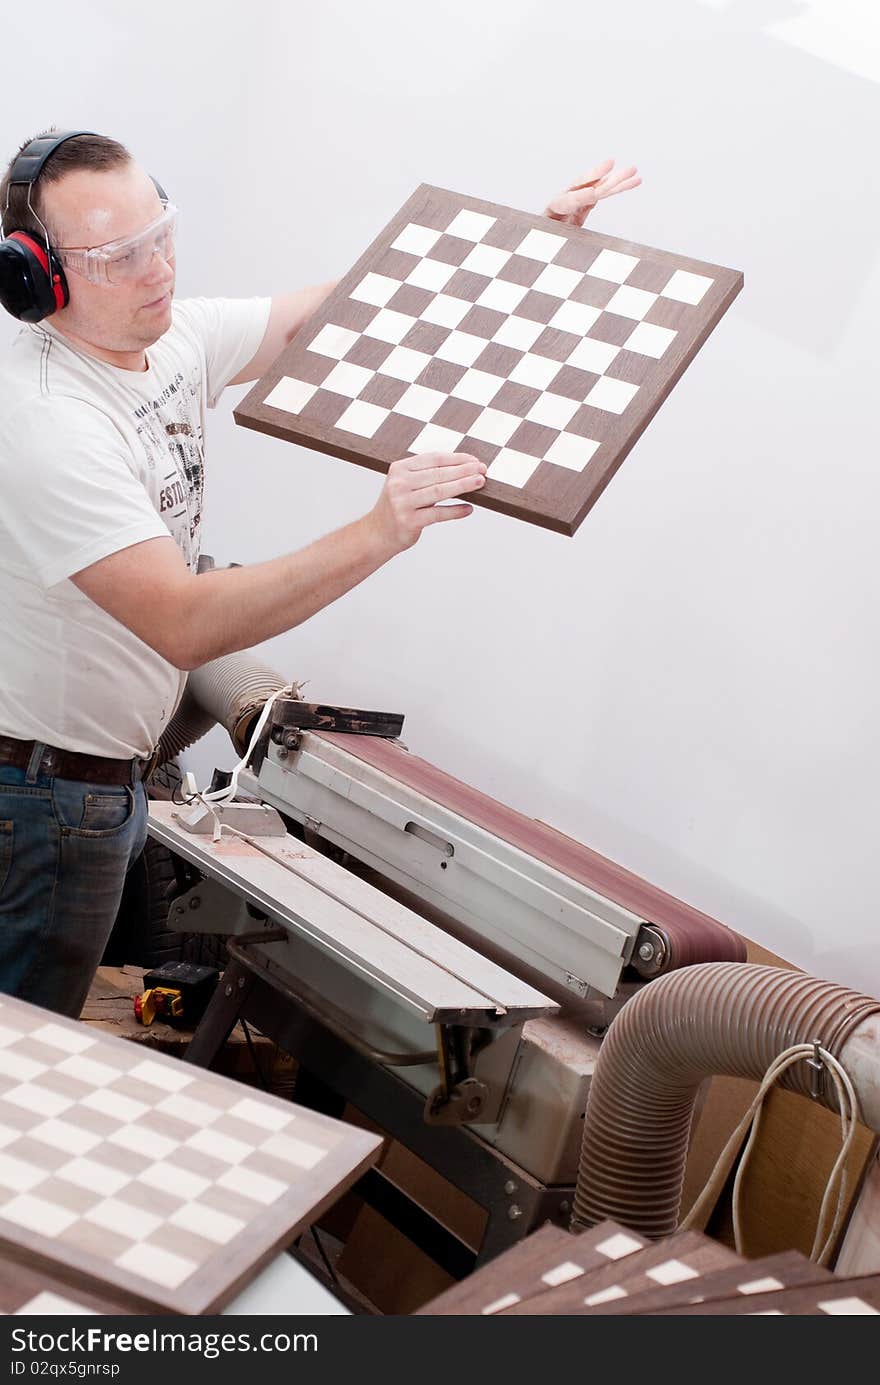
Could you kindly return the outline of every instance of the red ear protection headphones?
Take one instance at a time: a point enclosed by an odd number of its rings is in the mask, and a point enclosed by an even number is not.
[[[0,304],[13,316],[27,323],[39,322],[67,304],[69,292],[63,268],[53,250],[45,227],[43,240],[30,232],[19,230],[7,231],[2,219],[9,211],[0,207],[0,228],[4,232],[0,241]],[[28,187],[28,207],[39,222],[31,205],[31,191],[49,158],[62,143],[77,136],[95,132],[76,130],[41,136],[31,141],[16,158],[10,171],[9,186],[24,185]],[[167,201],[164,191],[153,179],[160,197]]]

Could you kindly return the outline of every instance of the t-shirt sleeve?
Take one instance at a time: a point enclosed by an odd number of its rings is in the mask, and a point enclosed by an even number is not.
[[[201,342],[206,364],[207,404],[213,408],[223,390],[257,353],[267,328],[271,307],[271,298],[230,299],[226,298],[197,298],[183,300],[178,307]]]
[[[112,553],[148,539],[171,536],[144,487],[131,468],[124,443],[110,420],[92,405],[74,399],[38,396],[23,401],[0,425],[0,450],[11,459],[0,531],[10,557],[24,566],[47,589]]]

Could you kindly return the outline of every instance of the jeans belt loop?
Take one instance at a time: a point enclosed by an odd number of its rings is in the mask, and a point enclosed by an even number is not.
[[[26,784],[34,784],[43,766],[44,756],[48,762],[52,758],[47,754],[46,744],[35,740],[26,771]],[[47,773],[51,773],[51,765],[47,763],[45,767]]]

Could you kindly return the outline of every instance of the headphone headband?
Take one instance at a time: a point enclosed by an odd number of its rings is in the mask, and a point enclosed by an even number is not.
[[[33,185],[38,179],[46,162],[61,144],[80,135],[95,133],[91,131],[76,130],[58,133],[54,132],[36,138],[28,143],[15,160],[9,173],[9,184]]]

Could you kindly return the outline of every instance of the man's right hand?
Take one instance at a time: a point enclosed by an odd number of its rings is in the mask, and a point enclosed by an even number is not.
[[[393,552],[401,552],[415,544],[424,528],[435,523],[464,518],[472,512],[473,506],[467,503],[452,505],[442,503],[480,489],[485,483],[486,464],[467,453],[426,453],[405,458],[392,463],[378,501],[368,518],[382,543],[388,545]]]

